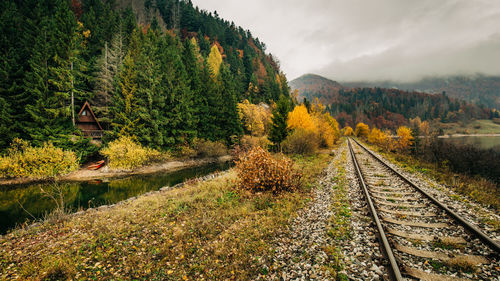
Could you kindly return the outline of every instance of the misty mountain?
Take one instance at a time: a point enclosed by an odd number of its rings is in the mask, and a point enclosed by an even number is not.
[[[304,97],[310,101],[317,97],[319,99],[324,103],[332,100],[338,97],[339,90],[344,89],[344,86],[343,86],[337,82],[318,75],[312,74],[306,74],[289,82],[289,86],[294,90],[298,90],[299,95],[297,100],[302,101]]]
[[[479,75],[465,76],[435,77],[427,77],[415,82],[401,82],[389,81],[367,82],[362,81],[356,82],[347,82],[341,83],[347,87],[355,88],[370,87],[393,88],[410,91],[415,91],[436,94],[441,94],[445,91],[448,96],[461,99],[467,101],[480,105],[485,105],[491,108],[500,109],[500,77],[496,76]]]
[[[359,122],[363,122],[376,127],[394,130],[399,126],[408,124],[409,119],[419,117],[423,120],[439,120],[443,122],[452,122],[492,118],[498,117],[498,111],[490,109],[485,106],[475,104],[451,97],[446,94],[433,94],[416,91],[409,91],[392,88],[370,87],[362,87],[352,88],[346,87],[336,82],[320,76],[308,74],[295,79],[289,83],[292,89],[298,91],[298,101],[306,98],[312,102],[316,97],[325,105],[327,109],[337,120],[341,126],[353,126]]]

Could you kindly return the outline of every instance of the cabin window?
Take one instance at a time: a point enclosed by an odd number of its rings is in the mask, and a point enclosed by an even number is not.
[[[82,116],[86,116],[87,114],[86,110],[82,111]]]

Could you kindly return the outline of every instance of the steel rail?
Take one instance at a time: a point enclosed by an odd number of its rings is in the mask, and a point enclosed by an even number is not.
[[[391,247],[389,243],[377,213],[372,200],[370,196],[359,165],[355,156],[350,140],[348,138],[348,144],[351,155],[360,183],[369,206],[370,212],[376,224],[378,232],[380,237],[381,243],[384,253],[388,259],[390,264],[392,279],[397,281],[404,280],[401,274],[399,267],[395,258]]]
[[[486,235],[486,234],[469,222],[467,221],[458,214],[445,205],[440,202],[434,197],[412,182],[400,173],[383,161],[383,160],[357,141],[358,140],[353,139],[356,143],[386,167],[408,184],[414,188],[426,197],[436,205],[445,211],[458,222],[481,240],[499,255],[500,253],[500,244]]]

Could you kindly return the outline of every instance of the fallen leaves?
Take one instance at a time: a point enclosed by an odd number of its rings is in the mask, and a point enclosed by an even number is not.
[[[237,174],[233,171],[216,179],[185,186],[184,188],[150,196],[140,197],[134,201],[101,211],[97,211],[68,218],[63,227],[49,224],[23,232],[14,232],[4,236],[0,242],[0,279],[10,279],[14,276],[29,280],[53,272],[61,272],[68,279],[90,279],[97,276],[101,279],[161,279],[168,275],[170,279],[196,280],[233,279],[235,275],[242,279],[251,279],[260,273],[261,266],[272,253],[269,244],[274,235],[303,204],[306,194],[288,193],[278,196],[237,194]],[[180,203],[190,207],[178,214],[176,208]],[[312,174],[318,165],[313,168],[305,168],[306,173]],[[223,198],[223,203],[217,198]]]

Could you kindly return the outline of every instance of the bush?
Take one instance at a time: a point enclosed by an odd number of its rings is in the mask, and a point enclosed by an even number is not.
[[[346,136],[352,136],[354,134],[353,129],[349,126],[348,126],[344,128],[343,131],[343,135]]]
[[[368,136],[370,132],[369,126],[361,122],[357,124],[355,129],[354,134],[357,137],[364,138],[368,137]]]
[[[267,138],[266,136],[262,137],[257,137],[248,135],[244,135],[241,139],[240,141],[241,145],[244,150],[248,150],[254,147],[260,147],[264,149],[267,149],[271,144],[271,143]]]
[[[286,153],[305,154],[312,154],[317,150],[319,146],[319,141],[316,133],[303,129],[298,129],[294,130],[294,132],[288,136],[283,143],[283,147]]]
[[[197,156],[198,155],[197,151],[187,144],[183,144],[185,145],[178,146],[174,152],[174,156],[176,157],[183,158],[193,158]]]
[[[424,153],[422,157],[426,160],[436,163],[446,162],[448,167],[454,172],[472,175],[479,175],[493,181],[498,185],[500,185],[500,160],[500,152],[496,151],[493,149],[482,149],[471,145],[454,143],[448,140],[434,138],[430,143],[429,146],[424,148]]]
[[[292,191],[298,188],[301,176],[293,167],[293,161],[290,159],[283,156],[280,158],[275,158],[267,151],[259,147],[255,147],[245,153],[242,153],[238,158],[236,162],[236,169],[240,182],[240,188],[254,192],[266,191],[270,191],[274,193],[278,193],[284,191]]]
[[[52,143],[44,143],[42,147],[32,147],[29,142],[18,139],[14,139],[5,157],[0,157],[0,177],[12,178],[17,177],[46,178],[68,173],[78,168],[78,160],[74,152],[55,147]]]
[[[197,156],[204,157],[216,157],[223,156],[228,154],[228,151],[226,147],[223,143],[217,141],[213,142],[209,140],[197,139],[195,139],[193,143],[193,148],[195,149]]]
[[[109,159],[109,167],[116,169],[133,169],[154,161],[159,159],[163,156],[159,151],[149,148],[145,148],[135,141],[132,137],[123,136],[108,144],[108,146],[100,151],[101,154]]]

